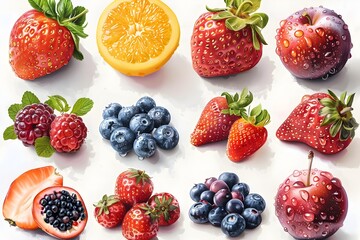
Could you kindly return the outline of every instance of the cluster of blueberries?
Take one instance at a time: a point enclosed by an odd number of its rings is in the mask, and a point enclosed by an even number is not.
[[[103,119],[99,127],[99,131],[103,138],[109,140],[113,148],[123,157],[133,150],[140,160],[148,158],[154,155],[158,147],[165,150],[173,149],[178,143],[179,139],[179,135],[177,131],[173,126],[169,125],[171,118],[170,112],[165,108],[161,106],[157,106],[153,98],[147,96],[139,98],[135,105],[127,106],[122,106],[118,103],[111,103],[107,106],[105,108],[102,113]]]
[[[190,208],[188,213],[191,220],[196,223],[202,224],[210,222],[214,226],[220,227],[223,233],[230,237],[237,237],[246,229],[253,229],[259,226],[262,221],[261,213],[265,210],[266,204],[262,196],[256,193],[251,193],[248,184],[239,181],[237,174],[230,172],[223,172],[218,178],[212,177],[206,179],[204,183],[195,184],[190,191],[190,197],[195,202]]]

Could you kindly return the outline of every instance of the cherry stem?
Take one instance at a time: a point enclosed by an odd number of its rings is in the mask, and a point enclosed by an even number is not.
[[[311,18],[307,12],[305,12],[301,15],[307,19],[309,25],[313,25]]]
[[[310,181],[312,166],[314,156],[314,152],[313,151],[309,151],[308,157],[309,161],[309,167],[308,171],[307,182],[306,186],[310,186]]]

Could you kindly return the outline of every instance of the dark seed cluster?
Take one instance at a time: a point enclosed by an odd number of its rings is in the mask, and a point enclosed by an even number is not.
[[[75,193],[70,194],[67,190],[60,191],[55,191],[51,194],[47,194],[39,201],[42,206],[41,214],[43,214],[45,222],[60,230],[61,231],[65,231],[69,230],[74,226],[78,225],[78,222],[85,219],[86,217],[83,204],[77,197]]]

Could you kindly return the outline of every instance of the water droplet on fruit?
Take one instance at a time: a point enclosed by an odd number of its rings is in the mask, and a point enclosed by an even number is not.
[[[320,197],[320,202],[321,204],[325,204],[326,202],[324,198]]]
[[[305,201],[308,201],[309,199],[309,193],[308,192],[304,190],[300,190],[300,194],[301,198]]]
[[[308,63],[304,63],[303,65],[303,69],[306,70],[308,69],[310,65]]]
[[[286,208],[286,214],[289,220],[293,220],[294,216],[295,216],[295,212],[293,208],[289,206]]]
[[[335,201],[340,202],[342,202],[342,194],[341,193],[336,191],[336,192],[333,193],[333,194]]]
[[[288,199],[287,195],[285,194],[282,196],[282,200],[285,201]]]
[[[321,37],[323,37],[325,33],[324,29],[322,28],[319,28],[315,29],[315,32]]]
[[[296,32],[295,30],[294,36],[299,38],[303,36],[304,34],[305,33],[301,30],[297,30]]]
[[[286,38],[283,42],[284,47],[287,48],[289,47],[289,42]]]
[[[294,170],[293,175],[295,177],[299,177],[301,174],[301,172],[297,170]],[[297,183],[296,181],[294,184]]]
[[[284,231],[287,232],[288,232],[288,230],[285,226],[284,228]]]
[[[291,202],[293,206],[297,206],[298,201],[297,200],[296,198],[292,198],[291,201]]]
[[[281,52],[279,47],[277,47],[276,50],[276,54],[280,56]]]
[[[321,170],[320,175],[329,179],[329,180],[333,179],[333,178],[332,174],[326,171],[322,171]]]
[[[293,186],[296,188],[301,188],[305,187],[305,184],[301,181],[297,181],[293,183]],[[293,175],[295,176],[293,177],[297,177],[301,175],[299,171],[298,170],[298,175],[297,176]]]
[[[324,54],[325,58],[331,58],[333,55],[333,53],[331,52],[327,52]]]
[[[313,213],[305,213],[303,216],[304,220],[308,222],[312,222],[314,220],[315,216]]]
[[[347,38],[347,36],[346,35],[342,35],[341,38],[343,38],[341,39],[345,41]]]
[[[316,204],[319,200],[318,196],[314,195],[313,194],[312,199]]]
[[[297,55],[295,51],[293,51],[295,50],[291,51],[291,56],[295,58]]]
[[[313,47],[312,46],[312,42],[310,38],[306,37],[304,37],[306,43],[309,48]]]
[[[348,25],[346,24],[344,24],[343,27],[344,30],[348,30]]]
[[[325,237],[329,234],[328,233],[327,231],[323,231],[321,235],[324,237]]]
[[[289,185],[285,185],[284,190],[286,192],[288,192],[290,190],[290,186]]]
[[[327,216],[327,214],[323,212],[320,212],[320,217],[322,220],[326,220]]]
[[[282,58],[284,63],[287,63],[288,61],[288,60],[285,56]]]
[[[318,176],[314,176],[313,180],[314,182],[318,182],[320,180]]]
[[[328,190],[332,190],[332,185],[331,184],[327,184],[326,187]]]
[[[331,179],[331,181],[333,184],[334,185],[339,188],[343,187],[342,186],[342,184],[340,180],[340,179],[334,177],[334,178]]]
[[[331,42],[334,38],[332,35],[329,35],[328,38]]]

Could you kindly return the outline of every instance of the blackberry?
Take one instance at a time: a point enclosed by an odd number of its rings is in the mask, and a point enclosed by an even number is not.
[[[14,124],[14,129],[18,139],[22,141],[25,146],[34,145],[36,139],[40,137],[47,136],[49,135],[50,126],[53,121],[56,117],[52,108],[46,104],[42,103],[36,103],[38,104],[33,104],[26,106],[21,110],[17,113]]]

